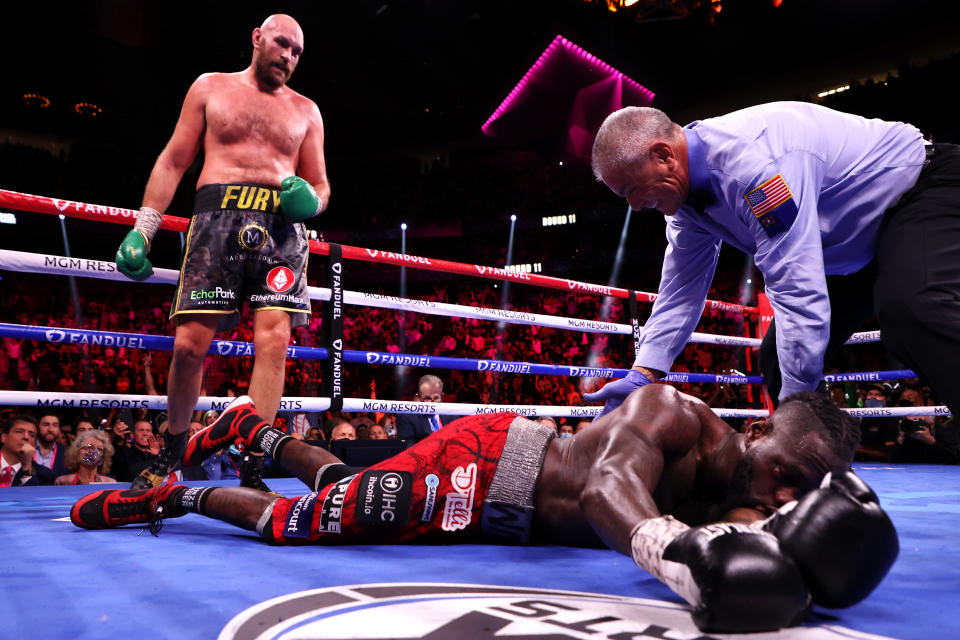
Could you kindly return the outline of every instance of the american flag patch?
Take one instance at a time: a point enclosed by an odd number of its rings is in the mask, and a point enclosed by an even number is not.
[[[778,174],[746,194],[745,198],[751,210],[762,226],[765,232],[770,236],[786,231],[793,223],[797,214],[797,208],[793,201],[792,193],[780,174]]]
[[[792,194],[780,174],[765,182],[755,189],[746,194],[746,199],[752,211],[757,218],[761,218],[763,215],[792,198]]]

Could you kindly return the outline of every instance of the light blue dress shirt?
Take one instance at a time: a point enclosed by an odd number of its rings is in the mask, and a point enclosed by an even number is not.
[[[824,276],[854,273],[873,260],[882,216],[917,180],[926,156],[921,132],[911,125],[851,115],[809,103],[781,102],[752,107],[716,118],[697,121],[683,128],[688,146],[691,189],[706,191],[716,199],[700,214],[687,204],[666,218],[668,246],[665,254],[658,298],[644,328],[635,364],[667,372],[697,325],[713,277],[722,241],[752,255],[765,280],[766,292],[775,311],[777,347],[783,381],[780,399],[795,392],[815,389],[822,377],[823,358],[829,336],[830,308]],[[757,189],[763,185],[778,184],[777,175],[789,189],[789,200],[758,219]]]

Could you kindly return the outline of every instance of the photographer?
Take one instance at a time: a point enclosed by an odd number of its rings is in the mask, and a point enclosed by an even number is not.
[[[882,417],[864,417],[861,421],[861,442],[857,449],[856,460],[865,461],[887,461],[891,447],[896,446],[899,433],[899,422],[898,418]],[[866,389],[863,407],[870,409],[880,409],[887,406],[887,401],[891,391],[889,385],[871,384]]]
[[[960,464],[960,438],[953,418],[939,423],[931,416],[909,416],[899,420],[896,444],[888,448],[888,457],[891,462],[909,462],[933,464]],[[926,406],[922,390],[918,387],[907,387],[901,394],[898,405],[902,407]]]

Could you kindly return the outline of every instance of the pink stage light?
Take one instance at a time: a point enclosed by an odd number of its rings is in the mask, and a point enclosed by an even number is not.
[[[543,53],[481,127],[485,135],[493,135],[490,129],[492,123],[515,107],[520,100],[526,99],[531,91],[531,84],[545,81],[546,68],[561,63],[560,58],[566,53],[581,61],[593,77],[592,84],[610,86],[614,84],[620,85],[621,89],[620,93],[621,99],[614,109],[629,105],[650,105],[656,94],[637,82],[561,35],[557,35]]]

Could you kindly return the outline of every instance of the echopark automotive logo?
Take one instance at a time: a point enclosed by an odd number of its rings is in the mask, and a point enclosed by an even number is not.
[[[417,583],[392,583],[340,586],[299,592],[272,599],[249,608],[232,619],[220,633],[219,640],[251,640],[255,638],[300,639],[345,639],[514,640],[541,637],[555,639],[601,638],[615,640],[686,638],[690,640],[711,640],[712,636],[698,632],[686,606],[661,601],[603,594],[532,588],[459,584]],[[789,628],[764,635],[764,639],[833,640],[881,637],[833,626]]]

